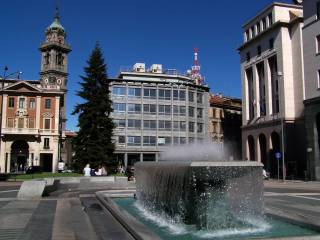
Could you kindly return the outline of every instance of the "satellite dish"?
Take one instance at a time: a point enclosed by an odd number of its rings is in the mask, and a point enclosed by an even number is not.
[[[295,4],[302,5],[303,1],[304,0],[293,0]]]

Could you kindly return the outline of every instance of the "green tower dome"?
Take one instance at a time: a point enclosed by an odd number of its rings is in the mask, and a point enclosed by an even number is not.
[[[55,15],[54,20],[51,24],[47,29],[47,31],[52,30],[60,30],[64,32],[65,32],[65,30],[61,24],[60,21],[60,17],[58,8],[56,8],[56,12]]]

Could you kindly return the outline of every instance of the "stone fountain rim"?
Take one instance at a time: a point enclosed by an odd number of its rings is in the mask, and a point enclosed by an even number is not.
[[[193,167],[261,167],[265,166],[262,163],[253,161],[169,161],[161,160],[163,161],[153,162],[139,162],[135,164],[140,165],[173,165],[171,164],[179,165],[183,165]]]

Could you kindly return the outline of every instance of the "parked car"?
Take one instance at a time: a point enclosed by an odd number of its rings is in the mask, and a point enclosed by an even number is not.
[[[42,173],[43,171],[42,167],[38,166],[29,166],[26,171],[26,175],[27,174]]]

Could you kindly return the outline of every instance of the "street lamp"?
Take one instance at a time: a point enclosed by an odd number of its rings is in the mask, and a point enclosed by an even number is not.
[[[18,80],[19,78],[22,73],[21,71],[17,71],[9,74],[7,74],[8,68],[6,65],[4,68],[4,71],[2,77],[0,74],[1,82],[1,99],[0,120],[0,140],[1,142],[2,130],[2,126],[3,108],[3,100],[4,86],[5,80],[9,79],[9,77],[16,75]],[[6,170],[7,169],[3,170],[6,171]]]

